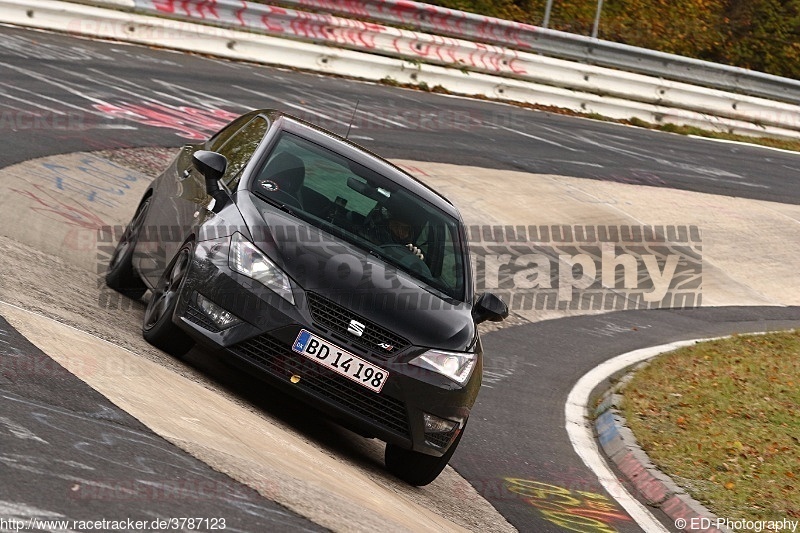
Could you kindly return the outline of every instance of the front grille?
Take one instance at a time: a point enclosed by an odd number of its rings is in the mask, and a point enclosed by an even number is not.
[[[205,314],[193,301],[190,301],[185,312],[184,317],[188,320],[212,332],[217,333],[222,330],[209,318]]]
[[[409,344],[407,340],[385,328],[358,315],[344,307],[315,293],[308,292],[307,295],[310,312],[315,323],[343,334],[347,335],[348,341],[367,349],[372,353],[385,358],[404,349]],[[363,334],[359,337],[347,332],[351,320],[357,320],[365,325]]]
[[[347,410],[357,413],[380,426],[406,437],[410,437],[410,433],[405,405],[400,401],[385,395],[375,393],[292,351],[289,345],[281,342],[267,333],[235,345],[232,349],[237,354],[257,363],[275,376],[285,379],[296,374],[302,378],[295,386],[310,390],[334,402]]]

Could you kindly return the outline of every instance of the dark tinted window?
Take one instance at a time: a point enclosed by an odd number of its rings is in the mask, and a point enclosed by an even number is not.
[[[218,152],[221,147],[243,126],[253,117],[245,115],[236,119],[224,127],[212,136],[205,144],[205,149]]]
[[[370,251],[400,269],[453,298],[463,300],[465,284],[465,249],[460,237],[458,221],[433,205],[402,188],[395,182],[332,151],[295,135],[283,133],[251,185],[253,192],[264,198],[287,207],[298,216]]]
[[[226,141],[217,151],[227,158],[228,163],[227,168],[222,180],[228,188],[232,190],[236,188],[241,177],[241,173],[249,162],[268,129],[268,121],[259,116],[254,118]]]

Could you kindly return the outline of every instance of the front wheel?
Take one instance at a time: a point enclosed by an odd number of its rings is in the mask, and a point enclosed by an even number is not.
[[[144,339],[154,346],[176,357],[181,357],[191,349],[194,344],[193,340],[171,321],[178,303],[183,281],[191,263],[193,248],[192,243],[187,243],[181,248],[170,266],[162,275],[157,285],[153,290],[152,296],[145,311],[142,330]]]
[[[385,453],[385,463],[387,470],[400,479],[414,486],[424,486],[430,484],[444,470],[460,442],[464,429],[462,428],[455,440],[445,454],[440,457],[436,457],[406,449],[387,443]]]

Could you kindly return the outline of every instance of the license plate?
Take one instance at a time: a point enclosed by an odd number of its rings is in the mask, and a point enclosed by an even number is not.
[[[388,371],[372,364],[357,356],[346,351],[303,329],[293,344],[292,349],[297,352],[377,393],[381,391],[389,375]]]

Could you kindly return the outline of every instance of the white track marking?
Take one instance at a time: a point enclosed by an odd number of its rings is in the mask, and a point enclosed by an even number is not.
[[[629,366],[651,358],[657,355],[700,342],[714,339],[700,339],[672,343],[633,351],[620,355],[602,363],[581,377],[570,392],[565,407],[566,429],[573,447],[584,463],[597,477],[603,487],[628,513],[646,532],[668,533],[668,529],[640,502],[629,493],[610,468],[598,448],[595,436],[587,417],[590,394],[597,385],[615,373]]]
[[[35,107],[36,109],[48,111],[58,115],[65,115],[66,113],[62,111],[34,102],[29,100],[12,95],[8,93],[4,93],[5,97],[16,101],[28,104]]]
[[[546,159],[542,162],[558,163],[562,163],[583,166],[589,166],[599,168],[604,168],[604,165],[588,162],[575,161],[565,160],[558,160]]]
[[[6,417],[0,417],[0,426],[4,426],[12,435],[20,439],[27,440],[31,440],[45,444],[49,444],[47,441],[41,438],[25,427]]]
[[[183,95],[189,94],[199,104],[205,104],[209,102],[214,105],[225,106],[231,106],[250,110],[252,107],[239,102],[215,96],[199,91],[173,83],[157,79],[151,79],[151,81],[167,89],[173,90]]]
[[[70,87],[70,85],[76,85],[84,89],[88,89],[77,84],[54,78],[49,78],[37,72],[4,63],[0,63],[0,66],[13,70],[50,85],[57,87],[77,96],[94,103],[102,105],[108,104],[105,101],[95,98],[76,89]]]
[[[331,116],[318,111],[311,108],[292,103],[273,97],[268,94],[250,89],[237,85],[232,85],[233,88],[264,98],[268,98],[277,101],[286,106],[303,111],[311,115],[315,115],[343,126],[348,126],[348,123]],[[358,129],[358,126],[353,125],[353,129]]]
[[[0,86],[4,86],[23,93],[32,95],[38,98],[53,102],[66,107],[80,111],[80,112],[92,114],[100,116],[105,116],[104,114],[75,105],[52,97],[34,92],[21,87],[17,87],[4,83],[0,82]]]
[[[796,155],[800,156],[800,152],[792,150],[782,149],[780,148],[756,144],[745,141],[740,141],[707,137],[695,135],[688,135],[689,138],[702,140],[725,144],[731,144],[754,148],[776,151],[778,152]]]
[[[487,124],[491,124],[497,127],[497,128],[539,141],[544,143],[553,145],[566,150],[573,152],[582,152],[582,150],[577,149],[569,147],[555,141],[548,139],[510,128],[497,124],[492,124],[491,122],[487,122]]]
[[[355,108],[355,100],[328,95],[323,95],[317,94],[312,91],[308,91],[296,90],[295,93],[305,96],[310,100],[316,101],[323,105],[339,105],[344,113],[348,113],[348,119]],[[372,121],[384,122],[402,128],[409,129],[408,125],[401,122],[390,119],[373,112],[367,120]],[[370,109],[373,104],[366,96],[358,98],[360,104],[358,110],[363,113],[370,113]],[[377,106],[383,111],[383,106]],[[333,103],[332,101],[338,102],[338,104]]]

